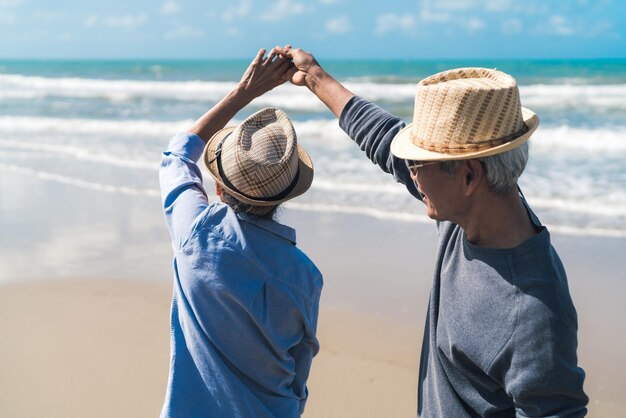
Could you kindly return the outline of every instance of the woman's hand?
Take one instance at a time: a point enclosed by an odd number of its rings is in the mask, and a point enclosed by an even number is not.
[[[289,76],[288,72],[290,65],[290,60],[279,54],[276,48],[272,49],[268,56],[264,57],[266,50],[262,48],[247,69],[237,87],[248,95],[251,100],[258,97],[289,80]]]
[[[262,95],[277,86],[289,80],[290,59],[279,55],[277,48],[274,48],[267,57],[264,57],[266,50],[262,48],[249,66],[237,86],[214,106],[196,121],[188,131],[196,134],[207,142],[219,129],[224,127],[236,114],[254,99]]]

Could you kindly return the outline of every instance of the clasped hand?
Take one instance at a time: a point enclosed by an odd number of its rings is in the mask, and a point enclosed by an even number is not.
[[[283,47],[278,46],[274,47],[266,57],[266,49],[262,48],[247,69],[239,83],[239,87],[252,97],[257,97],[288,81],[295,85],[302,86],[306,84],[306,77],[311,69],[318,64],[314,57],[309,53],[300,49],[293,49],[290,44]]]

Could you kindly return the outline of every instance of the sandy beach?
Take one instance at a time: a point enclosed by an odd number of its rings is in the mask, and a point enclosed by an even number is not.
[[[0,297],[3,320],[0,330],[3,334],[0,388],[2,392],[1,415],[9,417],[158,417],[166,383],[169,348],[168,310],[170,287],[164,284],[109,280],[69,280],[52,283],[35,283],[4,288]],[[327,310],[322,313],[320,320],[320,337],[324,348],[315,360],[315,366],[310,381],[311,398],[305,416],[311,417],[388,416],[411,416],[416,402],[416,387],[418,331],[412,327],[389,324],[379,319],[342,311]]]
[[[495,69],[514,77],[524,114],[535,113],[541,122],[529,141],[529,158],[518,184],[532,209],[550,232],[551,240],[565,268],[578,319],[578,364],[587,372],[584,384],[590,417],[626,418],[626,63],[626,1],[470,1],[466,0],[375,2],[273,0],[200,3],[174,0],[156,2],[51,2],[0,0],[0,418],[150,418],[159,416],[168,384],[173,252],[163,213],[159,174],[163,154],[175,133],[198,129],[197,119],[221,102],[218,123],[229,112],[228,126],[237,125],[262,108],[281,108],[290,118],[299,144],[310,154],[315,174],[308,192],[282,205],[279,221],[297,230],[297,243],[324,275],[317,334],[322,348],[312,363],[304,418],[416,418],[419,363],[438,241],[436,226],[422,205],[386,172],[388,162],[369,147],[377,141],[354,142],[338,124],[334,100],[345,96],[312,66],[309,89],[286,81],[248,103],[247,99],[275,85],[250,62],[277,69],[273,46],[289,45],[310,52],[326,71],[353,94],[375,104],[408,123],[438,121],[453,127],[446,140],[453,140],[469,130],[472,142],[484,141],[490,120],[495,130],[505,129],[505,115],[518,105],[518,92],[500,100],[475,79],[471,96],[458,113],[445,107],[461,97],[462,80],[436,84],[442,71],[465,68]],[[348,120],[367,119],[376,112],[366,105],[345,113],[342,125],[354,136],[367,136]],[[433,124],[419,133],[419,141],[446,142],[435,133],[444,127]],[[214,179],[199,165],[208,199],[216,200]],[[368,134],[395,124],[398,120],[382,116],[367,127]],[[416,100],[417,84],[438,90],[432,100]],[[293,51],[299,66],[311,60]],[[462,122],[464,111],[479,125]],[[234,114],[229,111],[245,101],[246,106]],[[479,105],[483,93],[491,103]],[[501,131],[500,142],[512,139]]]
[[[0,286],[0,334],[4,337],[0,349],[0,417],[154,417],[159,413],[166,385],[169,349],[169,307],[171,292],[168,266],[158,276],[128,277],[88,277],[47,278],[42,270],[40,279],[13,281]],[[418,364],[423,325],[432,271],[436,233],[433,226],[409,223],[382,221],[362,216],[312,213],[286,210],[282,221],[297,228],[299,244],[317,263],[326,276],[318,329],[322,348],[315,360],[309,382],[310,398],[304,417],[415,417]],[[587,372],[586,389],[591,398],[590,417],[625,416],[626,406],[621,393],[626,377],[626,332],[620,324],[626,317],[626,309],[621,301],[625,286],[619,262],[626,250],[626,240],[572,237],[556,235],[554,241],[568,270],[571,290],[579,314],[580,362]],[[151,255],[169,257],[169,244],[162,230]],[[410,276],[416,265],[421,265],[419,277]],[[169,264],[169,258],[157,263]]]

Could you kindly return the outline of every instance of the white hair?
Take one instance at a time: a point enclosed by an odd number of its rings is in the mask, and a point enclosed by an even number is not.
[[[485,170],[489,187],[491,191],[497,194],[503,194],[509,191],[517,185],[517,180],[525,169],[528,159],[528,154],[529,146],[528,142],[524,142],[522,145],[505,152],[491,156],[480,158],[478,160],[483,166]],[[458,161],[445,161],[441,163],[441,167],[449,176],[454,176],[458,166]]]
[[[259,206],[247,204],[240,201],[234,197],[224,190],[223,191],[223,199],[226,204],[232,208],[235,212],[244,213],[250,214],[260,218],[276,220],[278,216],[278,210],[281,205],[265,206]]]

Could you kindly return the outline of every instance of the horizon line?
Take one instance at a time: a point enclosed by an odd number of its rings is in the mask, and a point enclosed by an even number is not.
[[[417,61],[423,62],[434,61],[482,60],[491,61],[600,61],[604,60],[609,61],[613,61],[626,60],[626,56],[622,57],[613,57],[609,56],[603,57],[357,57],[341,58],[326,56],[316,56],[317,60],[338,61],[404,61],[408,62]],[[20,57],[4,57],[0,56],[0,61],[18,61],[22,60],[37,61],[148,61],[244,61],[251,60],[251,57],[44,57],[40,56]]]

